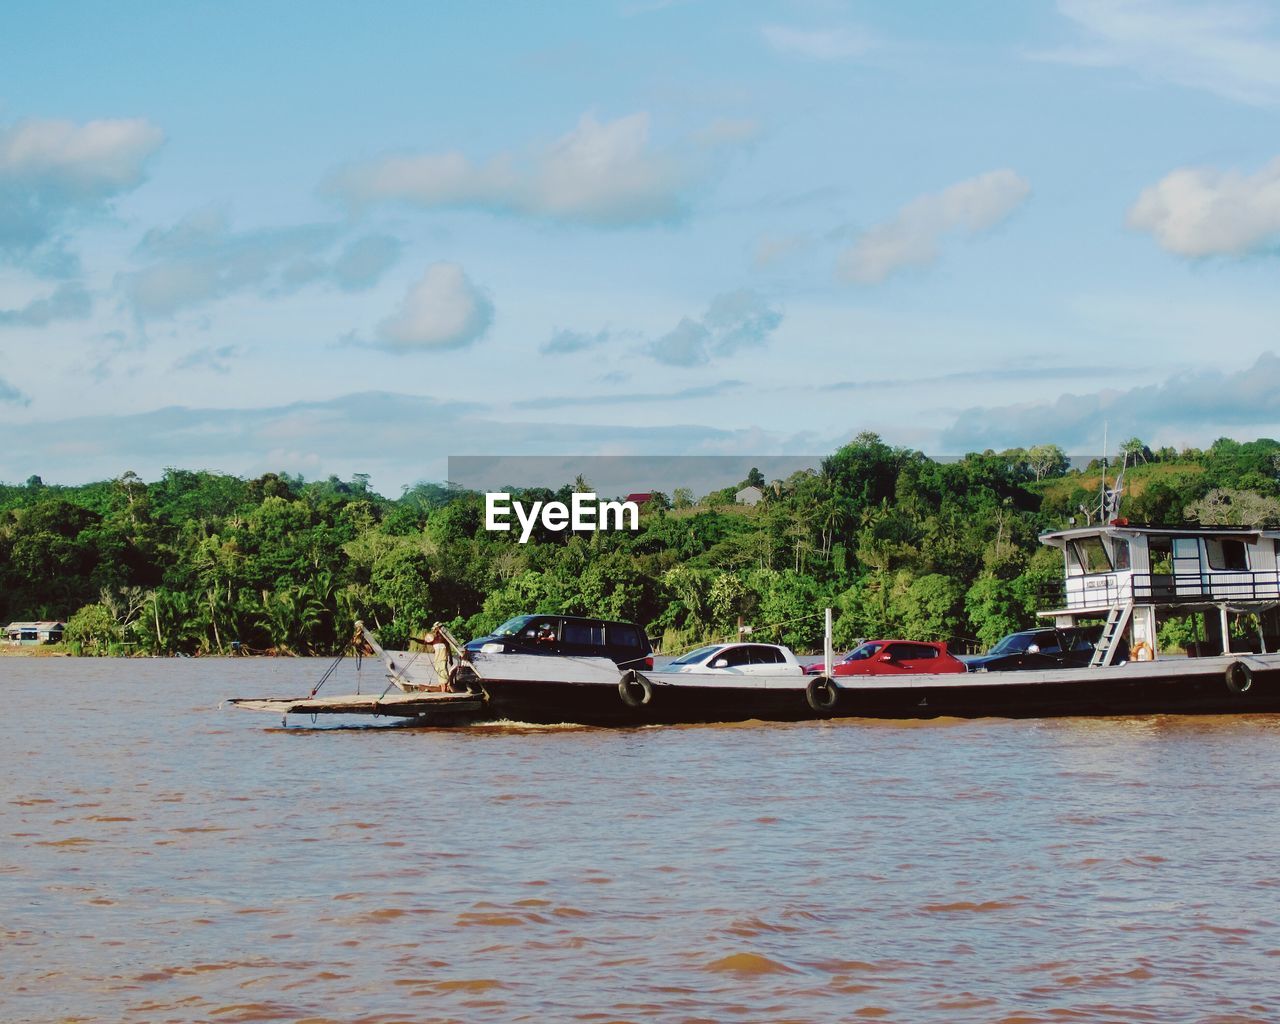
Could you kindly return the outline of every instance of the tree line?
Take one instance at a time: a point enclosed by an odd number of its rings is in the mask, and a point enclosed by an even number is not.
[[[1040,532],[1098,519],[1101,489],[1114,482],[1116,466],[1072,468],[1061,449],[1051,445],[970,454],[943,463],[865,432],[809,470],[774,482],[745,466],[743,482],[760,486],[765,498],[753,508],[734,504],[735,487],[698,496],[686,490],[652,496],[637,532],[562,534],[537,528],[530,544],[484,529],[483,495],[438,484],[418,484],[392,500],[371,491],[367,476],[310,482],[283,472],[254,478],[172,468],[151,483],[130,472],[112,480],[77,486],[46,485],[39,477],[0,487],[0,619],[66,618],[68,644],[77,652],[137,654],[332,654],[344,646],[358,617],[377,629],[386,646],[402,646],[436,620],[463,637],[481,635],[516,613],[550,611],[636,621],[667,651],[735,634],[740,622],[753,626],[753,636],[812,650],[821,643],[821,609],[835,608],[837,646],[868,636],[944,639],[958,650],[985,648],[1005,633],[1034,624],[1036,610],[1054,604],[1061,587],[1061,554],[1037,543]],[[1219,440],[1207,449],[1151,449],[1135,438],[1123,445],[1126,489],[1121,513],[1134,522],[1280,524],[1280,442]],[[592,489],[581,479],[558,489],[511,489],[519,501],[567,501],[573,489]]]

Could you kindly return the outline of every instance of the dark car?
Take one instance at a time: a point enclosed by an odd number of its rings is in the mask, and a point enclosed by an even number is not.
[[[621,668],[653,668],[652,648],[644,631],[633,623],[563,615],[519,615],[502,624],[491,634],[474,639],[465,645],[467,652],[546,654],[576,657],[608,657]]]
[[[1088,667],[1093,656],[1095,645],[1100,636],[1102,626],[1058,629],[1046,628],[1022,631],[1005,636],[986,654],[963,658],[971,672]],[[1116,652],[1116,661],[1121,660],[1127,655],[1121,646]]]

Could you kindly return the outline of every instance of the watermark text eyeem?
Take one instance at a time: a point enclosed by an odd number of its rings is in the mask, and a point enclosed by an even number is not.
[[[513,512],[520,527],[519,543],[526,544],[539,521],[543,528],[556,533],[568,529],[577,532],[593,532],[604,530],[639,530],[639,507],[634,501],[599,501],[595,492],[574,492],[568,504],[558,501],[535,501],[528,507],[521,501],[512,501],[510,492],[485,492],[485,530],[504,532],[512,529],[510,518]]]

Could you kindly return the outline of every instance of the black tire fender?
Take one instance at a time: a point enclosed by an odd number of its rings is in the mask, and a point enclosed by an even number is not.
[[[632,708],[637,708],[647,705],[652,701],[653,691],[651,682],[637,671],[633,669],[624,673],[618,685],[618,692],[623,703]]]
[[[1243,662],[1235,661],[1225,670],[1225,680],[1227,688],[1231,693],[1239,695],[1246,693],[1251,689],[1253,680],[1252,670]]]
[[[810,681],[807,685],[805,691],[806,700],[811,709],[818,712],[827,712],[834,708],[839,698],[839,688],[833,678],[825,676],[818,676]]]

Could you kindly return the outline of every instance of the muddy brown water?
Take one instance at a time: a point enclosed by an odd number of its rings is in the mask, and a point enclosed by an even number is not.
[[[0,1021],[69,1021],[581,1021],[1230,1022],[1280,1020],[1280,717],[816,723],[614,730],[501,726],[452,730],[376,726],[279,729],[275,717],[216,707],[223,697],[305,693],[326,665],[315,661],[6,659],[0,662]],[[343,670],[329,688],[353,689],[354,674]]]

